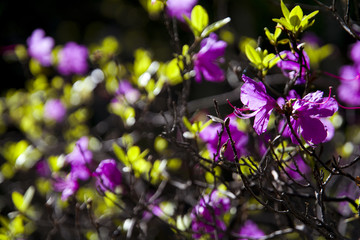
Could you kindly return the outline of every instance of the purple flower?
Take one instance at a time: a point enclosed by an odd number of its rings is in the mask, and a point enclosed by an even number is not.
[[[211,33],[209,37],[202,40],[200,44],[201,49],[194,57],[194,63],[195,79],[197,82],[201,82],[202,75],[207,81],[218,82],[224,81],[225,78],[223,70],[216,63],[223,61],[222,56],[224,55],[226,46],[227,46],[226,42],[222,41],[217,41],[217,36],[215,33]]]
[[[216,228],[219,237],[223,237],[223,231],[225,231],[226,227],[225,223],[221,220],[221,216],[225,213],[230,209],[230,201],[227,197],[222,195],[219,191],[215,190],[209,195],[205,195],[193,209],[191,213],[192,223],[192,229],[195,233],[193,234],[193,238],[198,239],[204,234],[210,234],[214,239],[214,232]]]
[[[305,141],[311,144],[318,144],[327,140],[330,133],[330,131],[327,126],[327,122],[325,125],[321,118],[329,117],[333,115],[338,109],[338,104],[334,98],[322,98],[324,92],[318,91],[311,93],[307,94],[303,99],[297,99],[294,103],[292,107],[292,114],[290,118],[291,125],[294,130],[299,137],[301,134]],[[285,129],[290,136],[293,143],[297,143],[296,137],[292,134],[290,128]]]
[[[51,171],[48,164],[46,160],[42,159],[38,161],[35,166],[36,172],[42,177],[49,177],[51,175]]]
[[[261,237],[265,236],[264,232],[260,229],[258,227],[253,221],[249,220],[247,220],[241,228],[239,232],[239,235],[243,237],[255,238],[261,238]],[[241,238],[237,240],[248,240],[245,238]]]
[[[197,1],[198,0],[181,0],[183,1],[175,0],[168,0],[166,3],[166,10],[167,14],[171,17],[175,17],[176,18],[180,21],[184,22],[185,21],[183,15],[187,16],[189,19],[191,16],[191,12],[194,6],[196,5]]]
[[[286,56],[282,58],[285,60],[280,60],[277,64],[277,65],[282,71],[284,75],[290,79],[294,79],[296,77],[300,70],[299,57],[298,53],[293,53],[290,51],[283,51],[279,54],[281,55],[286,54]],[[310,64],[309,66],[310,61],[308,56],[304,50],[303,52],[303,56],[302,63],[301,72],[300,76],[296,80],[295,84],[304,84],[306,81],[306,69],[310,69]]]
[[[121,82],[120,80],[119,86],[116,92],[116,95],[119,97],[123,96],[125,99],[125,100],[131,104],[135,103],[140,97],[141,94],[140,93],[137,89],[133,88],[131,84],[126,80],[122,80]]]
[[[241,111],[244,109],[235,109],[235,114],[239,117],[244,119],[252,117],[256,116],[255,117],[253,126],[256,133],[259,135],[265,132],[267,128],[268,123],[271,113],[274,108],[278,108],[276,101],[270,96],[266,92],[266,88],[262,82],[256,82],[247,76],[243,75],[242,77],[245,82],[241,88],[241,93],[240,98],[243,104],[249,108],[245,110],[255,111],[249,114],[246,114]]]
[[[359,192],[359,188],[351,184],[347,184],[349,185],[340,185],[339,188],[341,189],[340,191],[337,195],[337,197],[347,197],[354,200],[359,198],[360,197]],[[348,216],[352,214],[352,209],[351,211],[350,205],[348,201],[340,201],[338,205],[338,211],[344,216]]]
[[[79,189],[79,185],[78,182],[69,175],[64,179],[60,178],[56,178],[54,184],[53,182],[54,190],[57,191],[62,192],[62,196],[61,197],[62,201],[65,201]]]
[[[310,168],[298,154],[297,156],[293,158],[293,161],[297,162],[296,163],[296,165],[292,162],[289,164],[289,168],[286,169],[286,171],[289,175],[289,176],[295,180],[303,180],[303,178],[299,173],[298,171],[299,171],[303,174],[305,174],[309,173],[311,169]],[[297,167],[295,166],[297,165]],[[298,167],[298,169],[296,168]]]
[[[71,173],[70,171],[71,178],[75,179],[79,179],[84,181],[88,180],[91,176],[91,173],[87,166],[88,165],[82,164],[72,164],[71,167]]]
[[[218,138],[218,134],[221,130],[221,124],[214,124],[207,127],[201,131],[199,135],[202,140],[207,143],[207,148],[209,152],[211,157],[217,152]],[[235,143],[235,147],[237,152],[240,156],[246,154],[246,145],[248,141],[248,136],[243,132],[238,129],[236,122],[236,118],[232,116],[229,116],[230,120],[229,128],[233,139]],[[232,148],[229,143],[224,153],[224,157],[228,160],[233,161],[234,159],[234,154]],[[225,129],[220,140],[220,147],[228,141],[229,137]],[[218,156],[217,158],[214,160],[218,160]]]
[[[311,45],[318,46],[324,45],[323,44],[323,42],[321,40],[315,33],[311,32],[306,32],[303,37],[301,41]]]
[[[121,173],[118,169],[116,163],[116,161],[112,159],[108,159],[101,161],[94,174],[97,178],[97,185],[102,189],[100,190],[105,191],[109,190],[114,191],[116,187],[120,185],[121,183]]]
[[[357,65],[360,64],[360,41],[357,41],[356,43],[351,46],[350,57]]]
[[[66,156],[66,160],[68,163],[76,165],[87,164],[91,163],[92,157],[92,153],[88,148],[89,139],[86,137],[81,137],[76,143],[74,148],[72,152]]]
[[[77,74],[81,74],[81,75],[86,73],[88,69],[88,65],[87,61],[88,55],[88,51],[86,47],[82,45],[78,45],[77,43],[73,42],[68,42],[64,47],[59,53],[59,59],[58,70],[61,74],[66,75]]]
[[[91,176],[90,171],[88,168],[88,165],[91,164],[92,158],[92,153],[88,148],[88,143],[89,141],[87,137],[82,137],[77,141],[73,151],[69,154],[66,156],[66,160],[71,166],[71,175],[73,179],[77,179],[86,180]]]
[[[44,114],[46,118],[54,120],[57,122],[62,122],[66,114],[66,109],[61,100],[57,99],[53,99],[46,102],[45,107]]]
[[[45,33],[43,29],[38,29],[34,30],[31,36],[27,39],[28,51],[29,55],[35,59],[40,62],[41,65],[46,66],[50,66],[52,62],[52,59],[51,52],[54,45],[54,39],[50,37],[45,37]]]
[[[340,75],[343,80],[341,80],[341,83],[337,90],[339,98],[344,102],[350,105],[356,106],[359,105],[360,101],[360,77],[359,79],[360,71],[360,67],[359,67],[347,65],[340,68]]]

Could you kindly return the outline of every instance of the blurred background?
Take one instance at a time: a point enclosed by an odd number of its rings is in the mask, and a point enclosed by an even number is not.
[[[63,44],[70,40],[88,46],[98,42],[106,36],[111,35],[117,38],[121,45],[120,61],[132,61],[134,49],[139,48],[151,49],[155,59],[162,61],[170,59],[174,51],[169,43],[170,38],[165,25],[163,12],[151,13],[147,11],[150,0],[83,0],[73,1],[69,0],[51,1],[40,0],[19,2],[10,0],[1,0],[0,5],[0,21],[2,25],[0,39],[0,50],[1,54],[0,65],[2,79],[1,84],[1,92],[9,88],[18,88],[23,87],[26,76],[19,62],[13,60],[11,54],[7,54],[13,49],[15,44],[26,44],[26,40],[36,28],[43,28],[47,35],[55,39],[56,44]],[[272,18],[281,17],[280,0],[199,0],[199,3],[207,9],[211,22],[230,16],[232,20],[225,29],[233,35],[225,35],[230,45],[227,50],[234,58],[239,57],[239,42],[242,37],[251,37],[256,39],[260,36],[264,37],[264,27],[268,27],[271,32],[275,26]],[[330,13],[320,8],[320,12],[316,17],[316,24],[308,30],[314,32],[326,43],[331,43],[336,46],[336,50],[331,58],[321,66],[335,71],[341,64],[346,62],[347,46],[354,41],[341,27]],[[300,3],[306,14],[319,8],[313,0],[300,1],[290,1],[284,1],[290,7]],[[181,23],[179,27],[180,37],[184,44],[189,44],[193,40],[190,33],[180,34],[189,30]],[[353,6],[351,15],[354,20],[357,16],[357,9]],[[341,15],[343,4],[339,2],[339,12]]]

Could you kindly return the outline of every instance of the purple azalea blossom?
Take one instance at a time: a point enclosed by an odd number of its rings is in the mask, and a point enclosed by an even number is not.
[[[45,177],[49,177],[51,175],[51,171],[48,164],[46,160],[42,159],[38,161],[35,166],[36,172],[40,175],[38,176]]]
[[[360,41],[357,41],[356,43],[351,46],[350,57],[357,65],[360,64]]]
[[[71,166],[71,174],[73,179],[77,179],[86,180],[91,176],[90,170],[88,169],[88,165],[91,164],[92,160],[92,153],[88,148],[88,143],[89,141],[87,137],[82,137],[77,141],[73,151],[69,154],[66,156],[66,160]]]
[[[321,142],[326,142],[331,140],[334,135],[335,131],[335,129],[331,122],[326,118],[319,118],[319,119],[323,125],[326,130],[327,134],[325,139]],[[286,98],[288,102],[291,99],[296,100],[294,99],[299,99],[299,101],[303,101],[300,98],[300,97],[296,92],[295,90],[291,90],[290,89],[289,94]],[[286,125],[284,131],[282,135],[285,137],[291,137],[292,135],[290,128],[287,126]],[[282,98],[278,98],[277,102],[280,107],[283,107],[285,103],[285,100]],[[281,130],[286,122],[285,120],[281,120],[279,123],[279,131]],[[297,143],[296,140],[293,140],[293,143]]]
[[[292,127],[298,136],[302,136],[307,143],[314,144],[318,144],[324,142],[328,140],[328,136],[333,130],[328,128],[328,123],[323,122],[322,118],[331,117],[338,109],[338,104],[334,98],[323,98],[323,91],[317,91],[312,93],[307,94],[303,99],[297,99],[294,103],[292,107],[292,115],[290,118],[290,122]],[[297,143],[296,137],[292,134],[290,128],[286,128],[284,132],[289,135],[293,143]]]
[[[116,96],[119,97],[124,97],[126,101],[130,103],[131,104],[135,103],[140,97],[141,96],[140,92],[136,89],[132,87],[131,83],[126,80],[122,80],[121,82],[120,80],[119,86],[116,92]]]
[[[44,112],[44,116],[49,119],[55,120],[57,122],[61,122],[63,121],[66,114],[66,109],[63,103],[58,99],[53,99],[46,102]]]
[[[58,70],[62,75],[81,74],[82,75],[86,73],[88,69],[88,65],[87,61],[88,55],[88,51],[86,47],[82,45],[78,45],[77,43],[73,42],[68,42],[64,47],[59,53],[59,57]]]
[[[262,156],[266,153],[267,149],[267,145],[269,140],[271,140],[271,136],[268,134],[266,133],[258,137],[258,140],[259,142],[257,146],[258,146],[258,150],[261,156]]]
[[[339,86],[337,90],[339,98],[344,102],[350,105],[355,106],[359,105],[360,101],[360,65],[359,63],[359,67],[347,65],[340,68],[340,75],[343,80],[341,80],[341,84]]]
[[[184,15],[189,18],[191,17],[191,12],[193,8],[196,4],[198,0],[181,0],[183,1],[175,0],[167,0],[166,5],[166,10],[167,14],[171,17],[174,17],[180,21],[185,22],[183,15]]]
[[[247,220],[241,228],[238,234],[243,237],[248,237],[253,239],[260,238],[264,236],[265,236],[264,232],[260,229],[258,227],[253,221],[249,220]],[[241,238],[237,240],[247,240],[247,238]]]
[[[311,32],[306,32],[308,33],[305,33],[301,41],[303,42],[307,42],[305,43],[309,44],[316,46],[320,46],[324,44],[323,43],[321,40],[315,33]]]
[[[84,181],[88,180],[91,176],[91,173],[87,166],[85,164],[81,164],[75,165],[77,164],[72,164],[71,167],[71,171],[70,173],[72,178],[75,179],[79,179]]]
[[[217,152],[218,138],[218,133],[221,129],[221,124],[212,124],[201,131],[199,135],[202,140],[207,143],[207,148],[209,152],[211,157]],[[233,139],[235,143],[235,147],[237,152],[240,156],[246,154],[246,145],[248,141],[248,136],[243,132],[238,129],[235,117],[229,115],[230,121],[229,128]],[[232,148],[229,143],[224,153],[224,157],[228,160],[233,161],[234,159],[234,154]],[[220,140],[220,147],[228,141],[229,137],[225,129]],[[214,160],[218,160],[218,156],[217,158]]]
[[[46,66],[50,66],[52,63],[52,58],[51,54],[52,48],[53,48],[55,43],[53,38],[49,37],[45,37],[45,33],[43,29],[38,29],[34,30],[31,36],[27,39],[28,51],[29,55],[35,59],[40,62],[41,65]]]
[[[282,71],[284,75],[290,79],[294,79],[300,71],[300,65],[298,62],[299,56],[297,53],[293,53],[290,51],[284,51],[280,52],[280,55],[286,54],[286,56],[282,58],[285,60],[280,60],[277,64],[277,65]],[[306,69],[310,69],[310,61],[308,56],[304,50],[303,52],[303,56],[301,73],[299,77],[297,79],[295,83],[296,84],[302,84],[306,83]]]
[[[241,93],[240,98],[243,104],[247,106],[247,110],[254,111],[253,113],[247,114],[241,112],[240,109],[235,109],[235,114],[239,117],[244,119],[256,116],[255,117],[253,126],[256,133],[259,135],[266,131],[269,120],[271,113],[274,108],[278,108],[276,101],[270,96],[266,92],[266,88],[262,82],[256,82],[247,76],[243,75],[242,77],[245,82],[241,88]]]
[[[120,185],[121,183],[121,173],[118,169],[116,163],[116,161],[112,159],[107,159],[102,161],[101,161],[94,174],[96,176],[97,180],[97,185],[102,189],[100,190],[105,191],[109,190],[114,191],[116,187]]]
[[[345,186],[341,185],[339,188],[342,190],[337,194],[337,197],[348,197],[351,199],[357,199],[360,197],[359,188],[351,184],[349,184]],[[343,201],[338,203],[338,211],[344,216],[348,216],[354,213],[351,211],[350,205],[348,201]]]
[[[200,44],[201,49],[194,57],[194,64],[195,78],[196,82],[201,82],[202,76],[208,81],[217,82],[224,81],[225,77],[223,70],[216,64],[223,61],[222,56],[224,55],[226,46],[227,46],[226,42],[222,41],[217,41],[217,36],[215,33],[211,33],[209,37],[202,40]]]
[[[78,182],[69,175],[64,179],[60,178],[56,178],[54,183],[53,184],[54,190],[60,192],[62,192],[62,196],[61,197],[62,201],[65,201],[79,189],[79,185]]]
[[[298,169],[302,174],[306,174],[310,172],[311,169],[310,168],[298,154],[297,156],[292,160],[296,162],[296,165],[292,162],[289,164],[289,168],[286,169],[286,171],[289,175],[289,176],[295,180],[303,180],[303,178],[298,172],[296,167],[297,164]]]
[[[215,226],[218,233],[218,237],[222,238],[223,234],[222,232],[226,230],[226,224],[221,220],[221,216],[225,213],[230,209],[230,201],[227,197],[222,195],[219,191],[215,190],[209,195],[205,195],[193,209],[191,213],[192,225],[192,229],[195,233],[193,234],[193,238],[198,239],[204,234],[210,234],[214,239],[214,234]],[[213,215],[215,218],[214,220]]]

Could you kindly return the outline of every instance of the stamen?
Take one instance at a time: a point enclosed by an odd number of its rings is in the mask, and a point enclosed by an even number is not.
[[[339,107],[343,108],[344,109],[354,110],[355,109],[360,109],[360,107],[347,107],[340,104],[335,98],[335,96],[333,96]]]
[[[251,109],[247,108],[238,108],[232,105],[230,101],[227,99],[226,100],[231,107],[233,108],[236,113],[243,111],[247,111]]]
[[[326,100],[325,102],[321,102],[321,103],[309,101],[301,99],[297,99],[297,100],[313,104],[317,104],[319,105],[326,104],[330,99],[331,97],[332,99],[331,94],[332,87],[330,85],[329,90],[329,95]],[[334,97],[335,101],[336,101],[336,100]]]
[[[323,71],[325,72],[323,72],[324,74],[337,79],[344,81],[352,81],[356,80],[360,78],[360,72],[355,78],[351,79],[346,79],[341,77],[328,72]]]

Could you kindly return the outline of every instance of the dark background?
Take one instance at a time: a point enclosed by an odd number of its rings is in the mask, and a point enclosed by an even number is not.
[[[26,44],[26,40],[35,28],[43,28],[48,36],[54,37],[56,45],[64,44],[68,41],[74,41],[88,46],[92,43],[99,43],[102,38],[108,35],[112,35],[118,38],[121,44],[122,51],[120,55],[120,61],[131,62],[133,51],[137,48],[151,49],[155,60],[166,61],[171,59],[173,50],[169,43],[170,39],[163,20],[164,16],[150,17],[138,0],[60,0],[51,1],[45,0],[25,1],[1,0],[0,5],[0,23],[2,24],[0,38],[0,46],[1,92],[9,88],[19,88],[24,86],[25,76],[21,64],[12,60],[7,51],[12,50],[15,44]],[[231,58],[239,56],[238,43],[241,36],[249,36],[255,38],[259,36],[264,37],[264,27],[268,27],[272,32],[276,24],[270,19],[282,16],[280,9],[280,1],[274,0],[201,0],[198,2],[208,10],[211,22],[230,16],[233,20],[226,28],[234,33],[235,39],[233,46],[228,46],[227,51]],[[337,49],[333,57],[321,67],[330,68],[335,75],[339,66],[347,62],[347,48],[348,44],[355,42],[340,26],[334,19],[329,12],[322,10],[316,17],[316,24],[309,30],[315,32],[326,43],[332,43],[336,45]],[[300,1],[306,15],[319,8],[314,1]],[[180,25],[179,29],[183,44],[189,44],[193,40],[191,35],[185,27]],[[284,2],[291,8],[299,2],[289,0]],[[356,18],[355,10],[351,15]],[[262,41],[267,48],[266,41]]]

